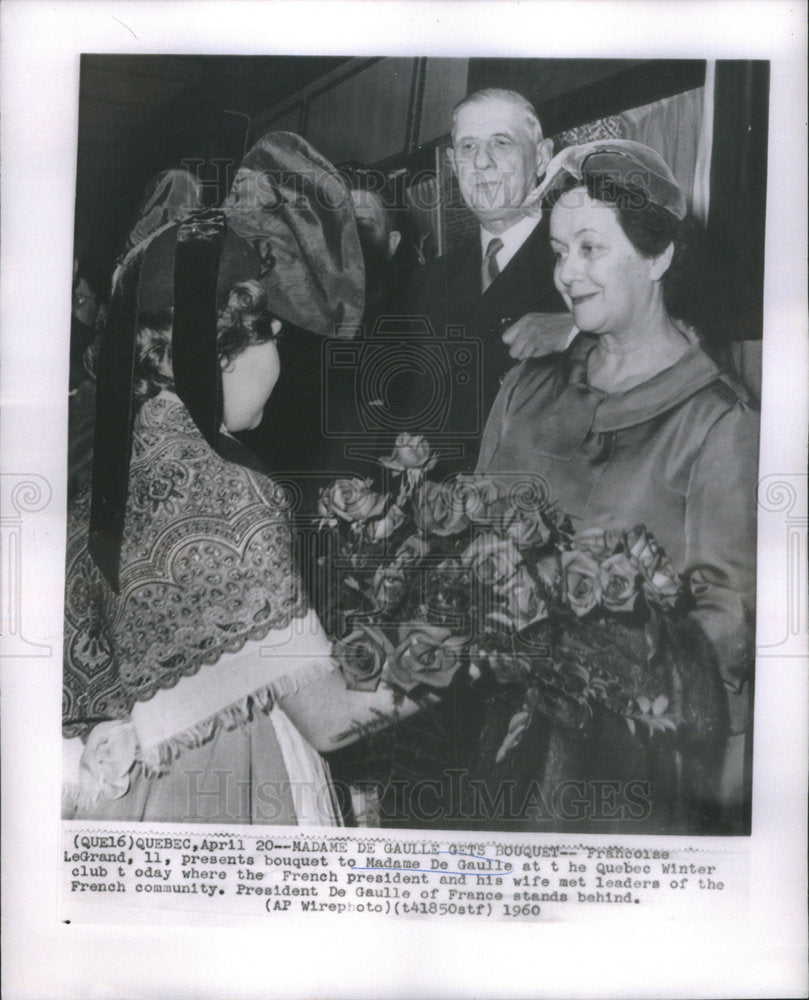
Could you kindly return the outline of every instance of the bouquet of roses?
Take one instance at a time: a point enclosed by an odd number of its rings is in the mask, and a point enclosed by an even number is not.
[[[333,654],[351,689],[374,690],[382,680],[416,700],[457,683],[471,683],[491,696],[505,686],[523,694],[497,755],[498,760],[516,746],[536,712],[570,725],[585,729],[596,706],[623,717],[632,734],[640,723],[648,733],[677,729],[679,718],[668,712],[669,700],[664,692],[642,690],[635,681],[656,654],[662,620],[681,615],[688,598],[665,553],[642,525],[623,532],[592,527],[574,531],[569,518],[546,498],[540,484],[523,479],[507,488],[484,477],[458,476],[439,484],[426,478],[437,458],[424,438],[401,433],[390,456],[379,460],[394,488],[376,493],[370,480],[341,478],[320,492],[320,527],[336,533],[336,556],[327,563],[333,574],[321,614],[333,640]]]

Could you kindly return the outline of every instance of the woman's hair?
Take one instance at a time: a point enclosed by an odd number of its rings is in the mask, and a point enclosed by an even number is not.
[[[267,292],[258,281],[249,280],[235,284],[229,291],[225,305],[219,312],[217,320],[217,347],[219,359],[228,362],[240,354],[248,347],[275,339],[272,324],[275,318],[269,309]],[[172,338],[173,316],[171,309],[159,312],[146,312],[139,314],[136,338],[136,354],[133,392],[136,400],[140,402],[157,395],[161,390],[174,390],[172,362]]]
[[[704,314],[704,297],[700,289],[699,275],[704,274],[702,240],[700,231],[690,218],[679,220],[670,212],[651,201],[647,193],[640,188],[621,186],[607,174],[590,173],[582,180],[571,177],[549,197],[552,206],[564,192],[576,188],[585,187],[589,196],[613,208],[622,231],[638,253],[648,259],[659,257],[671,243],[674,248],[672,260],[662,280],[665,306],[672,317],[700,327]]]
[[[217,323],[217,346],[219,358],[229,362],[250,346],[276,339],[272,324],[276,317],[270,312],[267,292],[257,280],[248,280],[234,284],[228,293],[225,307],[219,311]]]

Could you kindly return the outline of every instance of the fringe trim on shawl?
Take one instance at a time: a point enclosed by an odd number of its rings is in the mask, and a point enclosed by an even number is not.
[[[266,714],[272,710],[276,700],[292,695],[310,683],[332,672],[335,668],[328,659],[313,661],[306,666],[267,685],[249,694],[189,728],[141,752],[143,770],[146,777],[155,777],[167,773],[174,761],[186,750],[199,747],[210,741],[219,729],[232,730],[247,725],[253,718],[256,709]]]

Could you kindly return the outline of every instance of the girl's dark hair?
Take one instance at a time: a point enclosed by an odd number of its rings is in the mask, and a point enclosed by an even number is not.
[[[269,308],[268,295],[263,286],[255,279],[234,284],[228,293],[226,304],[219,314],[217,322],[217,346],[220,359],[230,361],[250,346],[276,339],[271,325],[275,319]]]
[[[219,358],[228,362],[239,355],[249,346],[264,343],[275,338],[272,325],[275,318],[269,310],[267,293],[261,284],[253,279],[235,284],[228,293],[226,303],[219,313],[217,321],[217,345]],[[155,396],[163,389],[173,390],[172,349],[173,315],[171,309],[160,312],[141,313],[138,318],[138,327],[136,335],[136,356],[133,392],[136,400],[140,402]]]
[[[643,189],[619,185],[610,175],[590,173],[582,180],[571,177],[549,198],[552,206],[561,194],[574,188],[585,187],[589,196],[613,208],[622,231],[638,253],[648,259],[658,257],[672,243],[674,251],[671,263],[663,279],[664,301],[670,316],[700,327],[704,319],[704,297],[699,276],[705,274],[702,232],[690,218],[679,220],[669,212],[651,201]]]

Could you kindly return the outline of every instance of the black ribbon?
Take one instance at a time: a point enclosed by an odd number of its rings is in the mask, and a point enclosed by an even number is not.
[[[88,548],[93,559],[114,592],[119,590],[119,559],[128,482],[134,405],[132,389],[135,354],[135,338],[137,319],[137,295],[143,258],[141,253],[122,273],[112,295],[106,328],[98,354],[91,509]]]
[[[222,388],[217,346],[217,283],[221,254],[227,228],[224,213],[209,211],[194,216],[180,226],[177,237],[174,270],[174,316],[172,346],[175,390],[210,446],[217,450],[222,419]]]
[[[106,332],[99,355],[89,547],[90,554],[113,591],[119,592],[120,550],[123,536],[135,409],[133,383],[139,291],[144,252],[126,265],[113,293]],[[192,216],[178,228],[174,262],[174,314],[172,347],[175,390],[208,443],[217,450],[222,416],[222,390],[217,348],[217,281],[221,254],[227,228],[222,212],[203,211]]]

